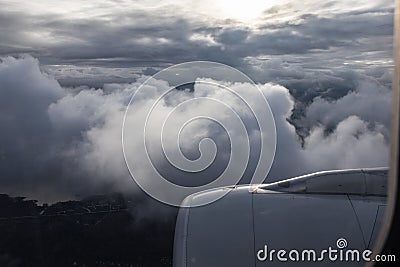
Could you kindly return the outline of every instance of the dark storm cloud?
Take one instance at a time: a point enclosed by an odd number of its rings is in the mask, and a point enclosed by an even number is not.
[[[86,176],[85,169],[79,167],[79,159],[72,151],[77,147],[85,151],[85,146],[81,146],[84,139],[84,133],[103,124],[107,110],[105,106],[119,110],[117,106],[118,100],[113,101],[114,105],[110,105],[106,97],[102,98],[102,92],[88,89],[76,92],[69,91],[61,87],[58,82],[40,71],[38,61],[31,57],[27,56],[20,59],[9,57],[0,59],[0,123],[2,127],[0,134],[0,152],[1,162],[0,167],[2,191],[17,194],[35,195],[39,199],[52,200],[71,196],[71,187],[76,194],[113,186],[112,185],[119,182],[110,180],[97,183],[96,180],[101,178],[94,176]],[[53,187],[59,188],[54,192]]]
[[[220,22],[203,21],[189,15],[177,17],[167,8],[161,11],[135,10],[118,11],[116,14],[83,18],[70,18],[52,14],[36,15],[26,12],[10,12],[5,9],[0,12],[2,35],[0,42],[0,53],[7,54],[30,50],[45,63],[58,63],[139,66],[164,63],[175,63],[194,60],[208,60],[217,61],[241,68],[246,64],[242,61],[248,57],[256,57],[264,55],[293,55],[293,59],[300,54],[310,56],[318,67],[319,58],[318,51],[330,51],[332,58],[353,59],[364,52],[385,51],[375,57],[391,57],[391,41],[393,29],[393,10],[383,7],[372,10],[368,9],[346,12],[330,17],[318,14],[299,14],[290,20],[283,22],[268,21],[254,28],[239,25],[227,26]]]

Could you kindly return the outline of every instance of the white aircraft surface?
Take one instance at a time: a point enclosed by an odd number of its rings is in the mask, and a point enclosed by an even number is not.
[[[185,208],[180,208],[176,223],[173,262],[173,267],[189,267],[200,266],[209,267],[284,266],[288,265],[295,266],[363,266],[366,262],[363,257],[372,258],[370,253],[376,240],[382,223],[386,205],[388,168],[371,168],[328,171],[314,173],[268,184],[235,186],[213,189],[190,195],[184,200]],[[210,204],[198,207],[197,203],[204,203],[205,199],[215,197],[216,194],[225,196]]]

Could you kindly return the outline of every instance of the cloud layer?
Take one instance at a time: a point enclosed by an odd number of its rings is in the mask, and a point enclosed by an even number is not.
[[[142,194],[130,177],[124,162],[121,146],[121,129],[124,112],[131,96],[147,77],[141,77],[131,84],[108,84],[99,89],[85,87],[63,88],[55,79],[41,71],[38,60],[28,56],[19,58],[7,57],[0,59],[0,124],[2,128],[0,135],[0,188],[5,192],[35,197],[43,201],[48,201],[99,192],[119,191]],[[275,161],[266,182],[319,170],[328,169],[384,166],[388,164],[388,120],[390,112],[390,90],[372,78],[359,73],[353,76],[354,87],[342,96],[335,99],[316,97],[312,98],[311,104],[304,107],[306,111],[299,120],[308,130],[308,134],[301,139],[293,125],[289,122],[295,103],[288,89],[281,85],[268,83],[258,84],[269,102],[276,121],[278,141]],[[196,177],[201,180],[211,175],[218,175],[230,154],[226,134],[221,128],[209,123],[190,127],[182,136],[183,153],[190,158],[198,157],[198,141],[205,136],[215,140],[219,149],[214,168],[209,169],[207,175]],[[164,112],[172,110],[177,99],[189,99],[199,94],[212,98],[221,98],[221,92],[203,89],[196,84],[193,91],[178,91],[160,104]],[[154,159],[160,170],[179,180],[187,174],[174,172],[156,152]],[[166,85],[162,80],[145,90],[141,97],[142,101],[155,101],[155,91]],[[226,104],[239,110],[243,108],[241,103],[227,96],[222,95]],[[257,130],[244,112],[244,119],[257,138]],[[254,168],[254,158],[251,159],[246,175],[249,176]],[[257,141],[253,141],[252,157],[257,157]],[[192,108],[199,112],[208,107],[199,105]],[[143,160],[143,155],[134,155],[139,163]],[[175,116],[186,116],[188,111],[182,111]]]
[[[0,42],[0,55],[15,55],[21,53],[29,53],[40,59],[43,64],[48,65],[58,74],[65,76],[77,66],[91,66],[116,68],[127,67],[156,67],[161,68],[166,65],[195,60],[209,60],[229,64],[251,75],[247,68],[248,59],[272,58],[276,56],[283,56],[286,62],[302,62],[303,66],[310,70],[327,66],[332,69],[346,67],[354,69],[363,69],[371,67],[384,68],[392,65],[392,45],[394,4],[393,0],[365,1],[329,1],[329,3],[313,0],[299,2],[293,1],[280,1],[263,7],[264,11],[253,18],[252,22],[244,22],[234,16],[228,16],[222,11],[230,6],[217,5],[220,1],[199,1],[190,5],[185,1],[165,1],[161,3],[150,0],[133,1],[86,1],[84,5],[79,1],[63,1],[57,5],[53,5],[46,0],[29,3],[17,1],[0,1],[3,7],[0,12],[0,28],[2,35]],[[237,7],[239,13],[246,11],[245,7],[256,3],[248,0],[241,8]],[[83,77],[90,77],[91,69],[84,68]]]

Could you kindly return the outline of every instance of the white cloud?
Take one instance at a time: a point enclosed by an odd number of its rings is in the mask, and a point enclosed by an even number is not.
[[[317,97],[313,101],[313,102],[307,109],[306,120],[310,125],[314,125],[318,123],[325,125],[336,125],[350,116],[354,115],[367,122],[381,124],[389,129],[392,99],[391,100],[392,91],[381,85],[376,81],[365,76],[359,76],[356,82],[355,90],[349,93],[343,97],[337,100],[330,101]],[[386,136],[389,132],[385,132]]]
[[[0,168],[1,176],[0,181],[1,187],[16,193],[28,195],[33,194],[43,200],[58,194],[64,197],[95,192],[116,190],[137,192],[136,187],[130,179],[124,162],[121,147],[121,125],[126,105],[132,93],[139,87],[146,77],[139,78],[135,83],[128,85],[108,85],[104,90],[83,88],[78,91],[61,87],[55,80],[40,72],[38,61],[27,56],[19,59],[5,57],[0,64],[0,123],[2,127],[0,138],[2,163]],[[274,115],[277,128],[278,142],[276,157],[268,181],[274,180],[323,169],[382,166],[388,163],[388,144],[384,136],[388,126],[386,122],[390,105],[388,98],[390,93],[376,83],[362,77],[358,79],[359,88],[333,103],[318,99],[309,107],[305,121],[309,120],[313,126],[309,136],[305,138],[303,147],[294,128],[287,120],[294,106],[294,101],[286,88],[279,85],[267,84],[259,85],[269,102]],[[218,175],[229,156],[229,146],[223,143],[228,140],[222,129],[207,123],[205,127],[198,124],[189,129],[183,136],[184,153],[192,157],[198,156],[198,140],[206,135],[215,139],[221,154],[216,158],[221,164],[211,170]],[[257,130],[240,102],[222,92],[199,87],[194,92],[194,96],[198,95],[221,99],[241,113],[255,134]],[[162,81],[157,81],[140,92],[139,100],[136,104],[139,110],[142,103],[154,102],[158,91],[168,85]],[[192,93],[179,92],[161,102],[160,110],[165,113],[170,112],[179,101],[193,97]],[[208,111],[207,105],[199,104],[188,109],[177,112],[174,116],[188,116]],[[171,175],[175,174],[160,156],[155,152],[154,158],[166,174]],[[134,145],[130,153],[140,163],[145,155],[135,154]],[[326,136],[326,124],[335,124],[332,131]],[[187,174],[179,173],[175,176],[181,178]],[[245,91],[245,85],[237,84],[241,89]],[[141,129],[139,120],[137,125],[129,125]],[[145,169],[141,171],[144,176],[148,173]],[[313,124],[320,120],[323,124]],[[254,169],[254,161],[250,166]]]
[[[306,164],[315,170],[321,170],[329,168],[337,168],[374,167],[388,166],[389,155],[388,146],[382,133],[378,132],[379,128],[372,130],[368,129],[368,123],[355,116],[350,116],[338,123],[334,132],[326,137],[322,127],[315,128],[305,140],[305,154]]]

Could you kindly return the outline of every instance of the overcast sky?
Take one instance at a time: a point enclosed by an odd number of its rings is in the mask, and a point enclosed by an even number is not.
[[[132,1],[126,0],[91,1],[63,0],[55,2],[46,0],[28,1],[0,0],[0,55],[28,53],[40,59],[43,64],[52,66],[52,70],[69,72],[77,66],[122,67],[139,67],[162,67],[168,64],[194,60],[209,60],[221,62],[243,69],[250,63],[257,64],[258,60],[281,58],[286,62],[299,64],[310,69],[333,68],[364,68],[390,65],[392,61],[391,43],[393,28],[393,12],[394,0],[359,1],[318,1],[314,0],[302,1],[253,0],[243,1],[210,0],[189,2],[180,0],[163,1],[143,0]],[[128,76],[132,74],[125,69],[119,75]],[[57,73],[62,77],[64,73]]]
[[[358,1],[324,1],[309,0],[303,1],[228,1],[224,0],[186,1],[120,0],[96,1],[60,0],[17,1],[0,0],[0,174],[0,192],[31,196],[47,202],[100,192],[119,191],[139,192],[130,179],[121,150],[121,123],[126,106],[132,94],[137,91],[146,76],[173,64],[196,60],[210,60],[230,65],[244,72],[257,83],[268,100],[275,118],[278,140],[275,160],[268,179],[275,180],[324,169],[386,166],[388,161],[388,141],[392,70],[392,43],[394,0]],[[188,155],[198,155],[198,147],[190,148],[194,141],[208,136],[223,143],[226,138],[222,130],[207,124],[200,129],[194,127],[182,141]],[[221,144],[217,167],[208,171],[219,174],[229,155],[229,145]],[[153,93],[165,85],[161,82],[142,97],[144,101],[155,101],[156,97]],[[201,87],[195,86],[193,95],[218,96],[208,91],[201,93]],[[250,161],[245,177],[253,172],[256,164]],[[166,111],[171,110],[171,97],[162,104]],[[187,91],[175,94],[176,99],[187,99]],[[226,103],[240,109],[235,101],[225,98]],[[162,160],[158,164],[167,173],[169,169]],[[198,105],[195,109],[206,111],[209,107]],[[144,158],[139,154],[138,162]]]

